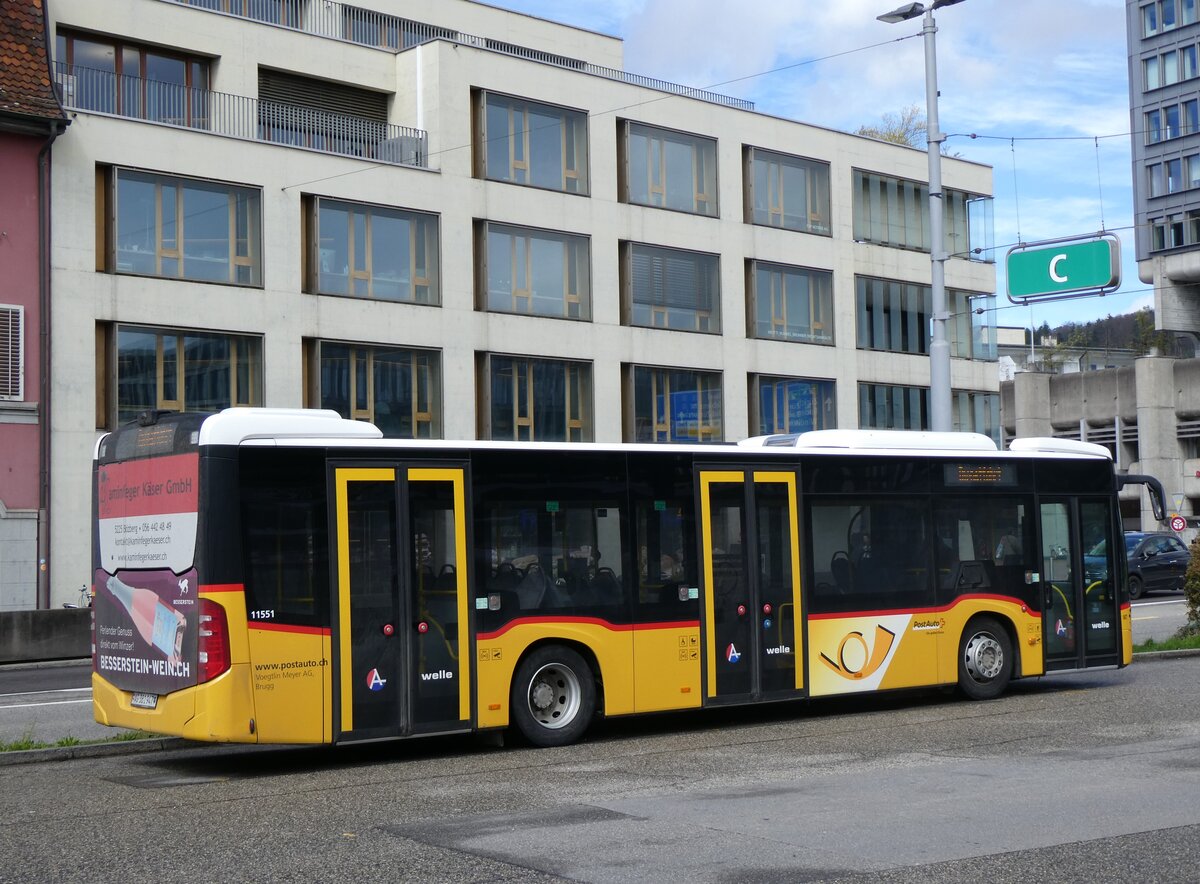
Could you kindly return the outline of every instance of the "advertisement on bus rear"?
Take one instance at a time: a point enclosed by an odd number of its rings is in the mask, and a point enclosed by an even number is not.
[[[118,571],[114,576],[98,568],[95,575],[94,615],[95,619],[96,671],[108,681],[123,690],[156,694],[166,694],[198,683],[196,670],[199,603],[197,597],[197,572],[193,569],[179,575],[169,570],[145,571]]]
[[[121,569],[167,569],[180,574],[194,565],[197,524],[199,474],[199,454],[191,453],[102,465],[97,470],[97,511],[100,564],[110,575]]]
[[[198,584],[194,564],[198,518],[199,454],[189,453],[100,465],[96,476],[96,505],[99,563],[94,578],[96,672],[121,689],[149,694],[164,694],[197,684]]]

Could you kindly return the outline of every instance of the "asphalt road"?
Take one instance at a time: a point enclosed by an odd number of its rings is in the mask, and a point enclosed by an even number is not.
[[[473,739],[447,738],[337,750],[214,748],[0,767],[0,880],[7,881],[472,881],[719,882],[912,881],[1146,882],[1196,880],[1200,851],[1200,656],[1015,684],[1007,695],[986,704],[956,701],[934,692],[604,722],[580,745],[554,750],[486,748]]]

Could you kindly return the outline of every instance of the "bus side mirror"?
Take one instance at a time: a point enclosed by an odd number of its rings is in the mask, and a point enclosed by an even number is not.
[[[1166,521],[1165,493],[1161,482],[1154,476],[1133,474],[1117,475],[1119,489],[1128,485],[1139,484],[1145,485],[1150,497],[1152,513],[1156,521],[1161,522]]]

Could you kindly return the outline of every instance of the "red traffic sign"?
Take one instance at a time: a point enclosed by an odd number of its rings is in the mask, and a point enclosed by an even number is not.
[[[1173,515],[1170,520],[1170,528],[1176,532],[1182,532],[1187,526],[1186,519],[1181,515]]]

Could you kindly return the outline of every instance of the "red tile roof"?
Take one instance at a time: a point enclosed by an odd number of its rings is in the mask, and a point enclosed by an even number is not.
[[[66,120],[66,115],[59,104],[53,88],[47,54],[44,0],[0,0],[0,116],[9,117],[15,116],[33,118],[28,122]]]

